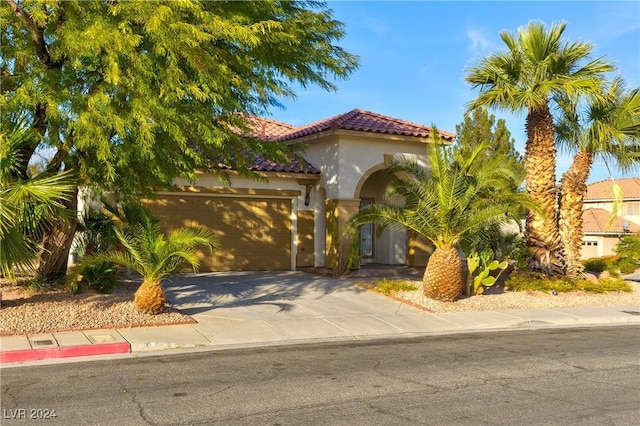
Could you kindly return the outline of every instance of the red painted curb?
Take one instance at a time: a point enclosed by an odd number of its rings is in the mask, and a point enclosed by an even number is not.
[[[118,342],[112,343],[87,345],[64,347],[44,348],[25,350],[4,351],[0,352],[0,363],[6,363],[32,361],[48,359],[53,359],[85,356],[114,354],[125,353],[129,353],[131,349],[129,342]]]

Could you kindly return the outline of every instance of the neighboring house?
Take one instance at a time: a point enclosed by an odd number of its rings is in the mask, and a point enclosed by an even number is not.
[[[293,141],[303,144],[305,163],[295,161],[287,165],[276,164],[258,155],[252,169],[269,180],[265,183],[236,175],[232,175],[232,186],[226,186],[213,175],[202,174],[194,185],[184,181],[175,181],[180,192],[162,192],[149,202],[151,209],[166,229],[197,224],[206,225],[215,230],[220,239],[220,247],[211,255],[202,254],[201,271],[247,270],[294,270],[301,267],[331,267],[337,263],[344,264],[351,242],[343,233],[345,222],[364,205],[383,201],[386,184],[384,173],[385,164],[396,155],[409,155],[426,164],[426,143],[430,142],[430,127],[355,109],[344,114],[299,127],[264,118],[253,118],[258,122],[257,131],[262,139],[270,141]],[[372,225],[363,227],[360,237],[363,262],[425,266],[430,249],[424,242],[403,231],[386,229],[379,236]],[[441,138],[448,143],[453,142],[454,134],[440,131]]]
[[[640,233],[640,178],[615,179],[615,181],[622,189],[622,203],[618,210],[618,214],[611,224],[607,226],[614,207],[613,183],[610,179],[601,181],[588,185],[588,191],[584,201],[583,220],[583,238],[581,255],[583,259],[613,255],[618,242],[621,237],[629,234]]]

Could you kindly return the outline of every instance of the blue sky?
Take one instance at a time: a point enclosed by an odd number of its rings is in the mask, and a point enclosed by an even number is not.
[[[585,1],[552,2],[548,1],[527,2],[511,1],[440,2],[430,1],[329,1],[328,5],[334,12],[335,18],[345,24],[347,36],[338,44],[350,52],[360,56],[361,66],[347,81],[338,81],[338,92],[326,92],[315,86],[299,90],[297,100],[284,100],[285,110],[273,109],[272,118],[296,125],[305,124],[358,108],[427,125],[434,124],[442,130],[455,131],[455,126],[462,122],[465,105],[477,95],[464,80],[466,69],[482,56],[505,48],[498,34],[505,30],[513,32],[533,19],[549,25],[561,21],[568,23],[564,35],[566,41],[588,41],[595,44],[595,56],[604,56],[616,64],[630,87],[638,87],[640,83],[640,1],[607,2]],[[504,118],[516,142],[516,148],[523,152],[526,138],[524,130],[524,114],[518,117],[498,111],[490,111],[498,118]],[[609,178],[604,163],[595,163],[589,182]],[[560,153],[558,160],[557,178],[570,165],[570,155]],[[625,177],[622,173],[613,169],[613,177]]]

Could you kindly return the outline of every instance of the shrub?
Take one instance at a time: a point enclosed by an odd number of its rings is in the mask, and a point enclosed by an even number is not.
[[[412,291],[417,290],[417,286],[408,282],[409,281],[396,279],[397,280],[392,280],[386,278],[376,281],[375,284],[376,290],[383,294],[388,295],[403,291]]]
[[[607,266],[607,262],[603,259],[597,258],[599,259],[591,259],[584,262],[584,264],[585,270],[596,273],[600,273],[606,270],[608,265]]]
[[[583,288],[584,291],[592,293],[604,293],[616,291],[625,292],[631,292],[632,289],[628,282],[618,278],[613,278],[609,277],[599,279],[597,283],[586,279]]]
[[[620,239],[616,247],[616,253],[619,257],[624,258],[640,259],[640,235],[626,235]]]
[[[618,265],[619,271],[623,274],[630,274],[634,273],[638,266],[637,262],[634,259],[630,258],[623,258],[618,261]]]
[[[80,293],[83,289],[88,288],[93,289],[99,293],[107,294],[112,292],[114,286],[118,284],[117,268],[112,262],[101,262],[103,263],[91,264],[84,266],[77,266],[71,270],[67,277],[67,287],[74,293]]]
[[[564,278],[551,278],[539,273],[525,273],[522,272],[512,275],[506,284],[512,291],[539,291],[547,293],[554,291],[559,292],[583,291],[591,293],[605,293],[614,291],[631,292],[632,288],[627,282],[621,279],[611,277],[599,279],[597,282],[580,278],[576,279]]]
[[[580,289],[580,286],[576,283],[581,280],[566,278],[551,278],[539,273],[529,272],[521,272],[512,274],[510,278],[504,284],[513,291],[539,291],[547,293],[552,291],[561,292],[568,292]]]

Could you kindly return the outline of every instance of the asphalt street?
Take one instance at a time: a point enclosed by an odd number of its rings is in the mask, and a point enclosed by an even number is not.
[[[151,357],[19,367],[2,370],[2,424],[129,425],[276,425],[328,424],[335,425],[576,425],[635,425],[640,415],[640,327],[635,326],[571,328],[474,333],[362,342],[330,343],[232,350]]]

